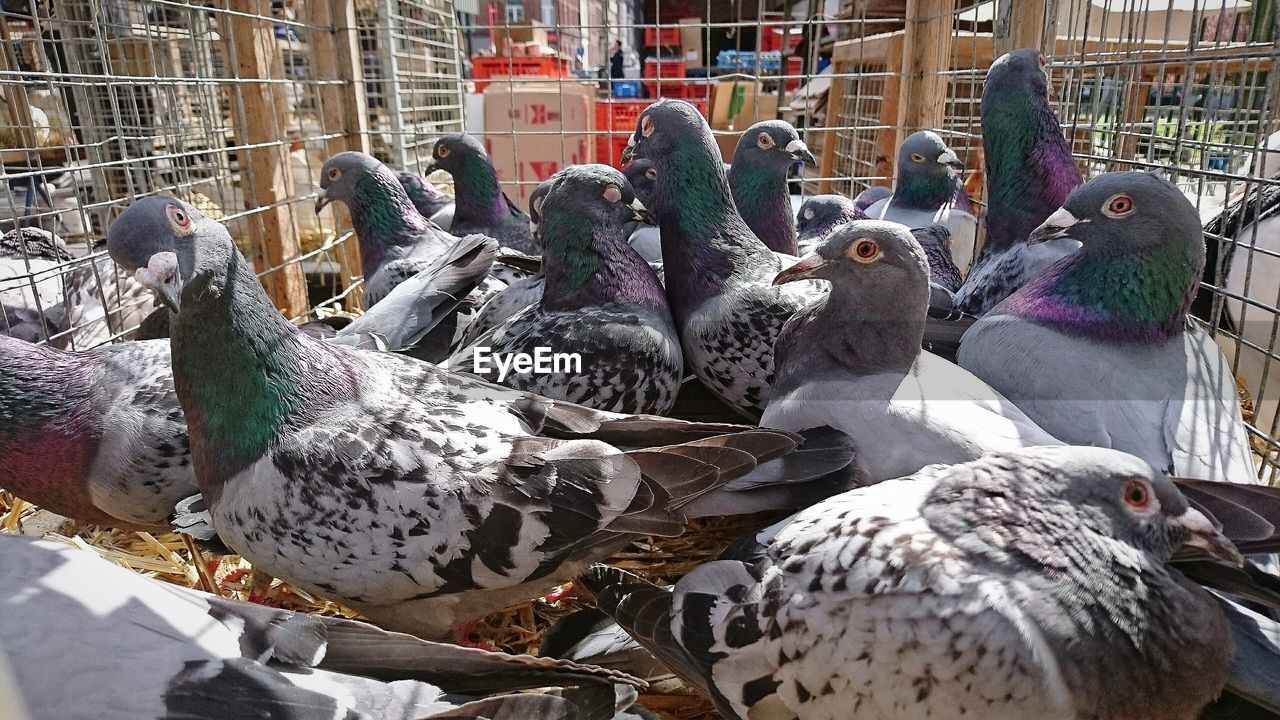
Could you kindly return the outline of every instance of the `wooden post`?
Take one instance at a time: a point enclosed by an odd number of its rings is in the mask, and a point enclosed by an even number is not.
[[[370,153],[370,139],[366,95],[354,0],[315,0],[304,5],[307,22],[324,27],[333,27],[332,32],[315,30],[310,34],[314,77],[327,81],[342,80],[342,84],[324,84],[319,87],[323,128],[329,134],[341,128],[346,134],[326,140],[326,157],[347,150]],[[334,247],[343,287],[348,288],[362,276],[362,270],[358,244],[353,235]],[[335,228],[340,235],[352,227],[349,213],[344,204],[333,202],[330,206],[335,222]],[[344,299],[344,309],[353,310],[360,306],[361,295],[351,291]]]
[[[948,87],[948,79],[946,72],[950,69],[955,7],[955,0],[908,0],[902,53],[903,63],[896,125],[898,129],[894,157],[896,161],[896,149],[906,134],[922,129],[939,128],[943,124]]]
[[[234,95],[237,124],[244,135],[237,139],[242,144],[263,146],[239,151],[243,193],[249,208],[264,208],[247,217],[251,236],[262,241],[266,251],[265,266],[257,269],[279,268],[264,277],[264,283],[275,304],[290,318],[301,316],[309,310],[305,279],[300,263],[283,264],[300,256],[299,234],[295,215],[294,190],[289,164],[289,146],[286,136],[288,101],[284,84],[251,82],[236,85]],[[271,4],[269,0],[230,0],[229,5],[234,14],[229,17],[228,54],[236,59],[237,77],[241,79],[284,80],[283,63],[270,20]]]
[[[29,105],[26,86],[18,82],[7,86],[5,93],[5,100],[19,145],[25,150],[33,155],[35,154],[35,133]],[[0,51],[0,69],[16,73],[20,72],[15,50],[15,46],[10,34],[7,21],[0,15],[0,42],[4,43]]]
[[[900,101],[903,82],[904,54],[903,35],[895,34],[885,55],[886,64],[885,69],[886,74],[881,96],[880,121],[882,128],[877,134],[875,161],[875,169],[882,170],[890,186],[895,179],[897,150],[901,138],[900,115]]]
[[[1056,18],[1047,18],[1047,0],[996,0],[995,18],[993,23],[995,56],[998,57],[1013,50],[1024,48],[1036,48],[1043,51],[1045,47],[1045,38],[1047,26],[1056,25]]]

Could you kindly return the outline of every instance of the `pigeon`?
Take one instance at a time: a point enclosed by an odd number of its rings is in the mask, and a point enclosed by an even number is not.
[[[866,210],[873,205],[881,200],[891,197],[893,193],[891,188],[884,186],[869,186],[853,198],[854,207],[865,215]]]
[[[797,315],[785,326],[776,346],[777,375],[771,400],[761,420],[761,426],[797,431],[818,427],[834,427],[852,438],[858,483],[867,484],[910,475],[931,463],[955,463],[973,460],[986,453],[1061,443],[985,383],[963,369],[921,349],[929,299],[928,269],[922,248],[902,224],[864,219],[847,224],[834,231],[816,252],[778,275],[778,284],[819,278],[831,282],[830,295]]]
[[[62,516],[110,527],[150,531],[167,529],[175,503],[197,492],[188,446],[186,424],[173,387],[168,341],[158,340],[120,343],[72,353],[0,335],[0,472],[5,490]]]
[[[921,130],[907,137],[899,149],[897,163],[897,176],[892,195],[867,207],[865,213],[868,218],[893,221],[914,228],[940,224],[950,231],[950,250],[956,264],[962,272],[968,270],[973,260],[978,223],[972,205],[963,188],[958,172],[964,165],[936,132]]]
[[[224,227],[177,199],[153,197],[135,201],[110,227],[106,238],[113,258],[158,292],[175,314],[171,339],[175,385],[187,420],[198,484],[220,539],[261,570],[314,594],[340,601],[383,627],[431,638],[446,636],[457,623],[545,592],[641,536],[679,534],[683,529],[682,504],[796,448],[797,438],[779,431],[612,414],[501,387],[394,354],[367,352],[310,338],[280,316]]]
[[[766,407],[773,378],[773,346],[784,322],[823,293],[815,284],[801,283],[778,288],[771,281],[783,267],[782,256],[776,255],[751,232],[736,210],[712,134],[704,118],[691,104],[677,100],[662,100],[644,109],[622,160],[645,159],[653,162],[657,175],[647,208],[657,217],[661,233],[666,291],[686,359],[696,376],[718,397],[747,417],[754,418]]]
[[[1083,244],[1080,250],[1060,260],[973,325],[963,337],[958,362],[1007,397],[1046,430],[1067,443],[1115,448],[1133,454],[1170,474],[1243,483],[1258,482],[1240,412],[1237,388],[1228,362],[1210,337],[1186,317],[1204,264],[1204,244],[1197,211],[1175,186],[1152,173],[1114,172],[1100,175],[1076,189],[1028,240],[1032,245],[1066,236]]]
[[[930,465],[912,476],[846,492],[786,519],[683,577],[670,593],[620,570],[596,565],[581,579],[604,609],[685,680],[714,701],[724,718],[966,718],[1132,718],[1173,719],[1192,718],[1224,689],[1233,647],[1226,619],[1215,598],[1165,563],[1180,549],[1239,563],[1240,553],[1209,516],[1189,503],[1172,481],[1137,458],[1110,449],[1058,446],[993,453],[960,465]]]
[[[343,201],[348,207],[359,243],[365,279],[363,304],[366,309],[373,307],[397,285],[420,271],[434,260],[446,254],[457,243],[457,238],[445,232],[420,215],[394,173],[373,157],[357,151],[348,151],[333,155],[322,165],[319,195],[315,204],[317,214],[332,201]]]
[[[659,228],[644,222],[636,222],[628,235],[628,242],[646,261],[655,266],[655,270],[661,271],[662,258],[661,237]],[[630,183],[637,199],[647,208],[657,175],[656,167],[649,160],[639,159],[628,164],[622,171]]]
[[[520,210],[502,191],[495,168],[480,142],[465,132],[443,135],[435,144],[430,162],[425,170],[429,173],[438,169],[448,172],[453,177],[455,192],[455,207],[450,232],[459,236],[474,233],[480,233],[497,239],[500,245],[528,254],[539,252],[534,239],[529,216]]]
[[[673,404],[683,376],[683,356],[662,286],[653,270],[627,242],[622,225],[637,216],[637,204],[624,174],[606,165],[569,166],[552,177],[550,191],[538,196],[538,233],[544,252],[542,265],[546,286],[538,303],[518,313],[449,360],[449,369],[470,373],[503,385],[598,409],[624,413],[665,414]],[[547,356],[547,369],[532,363],[523,370],[500,365],[505,360],[515,364],[521,354],[534,359],[543,350]],[[555,352],[565,356],[563,371],[554,365]]]
[[[571,663],[441,644],[385,631],[355,620],[306,614],[227,599],[144,577],[71,545],[0,534],[4,561],[0,568],[0,650],[12,682],[1,702],[7,717],[78,719],[278,718],[367,720],[519,717],[531,720],[607,720],[636,716],[630,708],[640,681],[618,672]],[[488,694],[538,687],[555,688],[548,693]]]
[[[950,292],[956,292],[963,281],[961,272],[952,258],[950,232],[945,225],[935,224],[909,229],[925,254],[930,281]]]
[[[744,132],[737,144],[727,176],[734,203],[747,226],[770,250],[793,256],[797,254],[796,235],[786,177],[793,164],[798,161],[814,165],[816,160],[793,126],[783,120],[766,120],[753,125]]]
[[[432,183],[420,175],[402,171],[397,173],[397,177],[409,198],[422,217],[432,219],[439,213],[453,206],[454,202],[453,198],[441,191]]]
[[[796,217],[797,244],[800,254],[808,254],[813,252],[826,236],[838,227],[853,220],[866,219],[865,213],[856,206],[853,201],[843,196],[826,194],[807,197],[799,208]]]
[[[1020,49],[1003,55],[992,64],[983,87],[981,118],[987,193],[986,231],[984,243],[957,296],[957,308],[980,317],[1028,281],[1041,275],[1054,262],[1078,249],[1078,243],[1068,237],[1032,246],[1025,242],[1031,232],[1062,204],[1072,189],[1081,184],[1082,178],[1048,99],[1049,85],[1045,59],[1036,49]]]

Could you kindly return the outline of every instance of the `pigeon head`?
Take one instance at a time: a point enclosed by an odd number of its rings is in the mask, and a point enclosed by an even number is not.
[[[559,173],[540,183],[529,196],[529,212],[531,223],[534,228],[536,233],[539,226],[542,221],[542,206],[546,197],[559,178]]]
[[[653,161],[660,169],[680,155],[682,160],[700,150],[711,161],[717,160],[720,154],[705,118],[692,104],[679,100],[663,99],[647,107],[638,118],[637,125],[622,155],[622,161],[626,163],[636,159],[648,159]],[[723,177],[723,164],[715,163]]]
[[[974,528],[993,527],[1015,548],[1035,561],[1057,566],[1063,552],[1057,547],[1048,547],[1037,541],[1038,530],[1069,523],[1088,536],[1083,546],[1116,549],[1106,555],[1128,556],[1113,540],[1148,554],[1159,565],[1184,545],[1198,548],[1214,558],[1240,564],[1241,554],[1208,515],[1190,504],[1171,478],[1156,471],[1145,461],[1123,452],[1106,448],[1071,446],[1047,446],[990,455],[947,472],[931,496],[942,503],[925,514],[932,523],[937,519],[945,529],[961,535],[975,532]],[[1000,496],[1001,502],[991,503],[992,496]]]
[[[637,159],[626,166],[623,172],[640,202],[648,206],[658,176],[658,172],[653,162],[646,159]]]
[[[352,205],[357,195],[357,189],[368,177],[385,182],[393,180],[399,183],[389,169],[374,157],[358,151],[346,151],[330,156],[322,166],[319,185],[320,191],[315,203],[315,211],[318,213],[331,202],[337,200]]]
[[[430,218],[452,202],[451,198],[440,190],[432,183],[416,173],[402,172],[395,173],[397,178],[417,210],[425,218]]]
[[[584,214],[590,223],[599,223],[618,228],[631,221],[652,222],[643,204],[638,201],[625,175],[613,167],[600,164],[568,166],[553,177],[554,183],[547,181],[540,185],[538,191],[546,187],[545,198],[540,199],[538,212],[544,223],[581,222]],[[538,197],[536,192],[531,197],[531,206]]]
[[[879,296],[899,307],[904,303],[904,296],[920,295],[923,318],[928,296],[928,266],[923,249],[906,227],[895,222],[872,220],[856,220],[837,228],[812,253],[777,275],[774,281],[775,285],[801,280],[818,279],[832,281],[833,294],[848,291],[858,295],[862,303],[869,303]]]
[[[117,265],[129,272],[144,286],[153,291],[170,310],[178,313],[183,286],[197,272],[197,244],[204,240],[216,240],[232,246],[229,234],[225,227],[185,202],[173,197],[152,196],[140,199],[127,208],[109,227],[106,238],[108,253]]]
[[[911,135],[903,142],[898,154],[896,185],[893,192],[894,204],[914,208],[935,210],[939,207],[948,203],[955,197],[959,183],[958,169],[964,167],[959,159],[938,134],[931,131],[920,131]]]
[[[766,120],[754,124],[744,132],[735,149],[732,162],[736,165],[741,162],[751,166],[759,166],[784,170],[790,167],[793,162],[800,161],[810,164],[816,164],[816,159],[805,143],[800,138],[796,129],[791,124],[781,120]]]
[[[855,206],[854,201],[839,195],[815,195],[804,200],[796,214],[796,226],[799,240],[808,240],[824,236],[837,226],[855,220],[866,219],[865,214]]]
[[[483,145],[474,137],[465,133],[455,133],[445,135],[438,139],[432,151],[432,157],[424,171],[429,173],[437,169],[441,169],[453,175],[466,171],[468,167],[475,163],[481,163],[487,166],[491,164]]]
[[[1049,90],[1049,78],[1047,70],[1047,59],[1036,49],[1030,47],[1011,51],[996,59],[990,67],[984,83],[984,100],[989,86],[992,91],[1000,92],[1012,87],[1047,99]]]
[[[856,196],[853,200],[854,206],[861,212],[865,213],[866,209],[881,200],[891,197],[893,193],[889,187],[883,186],[872,186],[865,189]]]
[[[1103,174],[1075,189],[1060,209],[1051,214],[1028,238],[1030,245],[1061,237],[1071,237],[1093,252],[1102,250],[1127,255],[1174,244],[1203,251],[1203,239],[1197,211],[1175,185],[1153,173],[1128,171]]]

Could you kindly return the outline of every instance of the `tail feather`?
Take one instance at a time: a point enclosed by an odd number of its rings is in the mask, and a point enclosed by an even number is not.
[[[1235,644],[1235,649],[1230,668],[1227,689],[1249,702],[1270,712],[1280,714],[1280,684],[1275,681],[1280,675],[1280,623],[1260,615],[1229,601],[1219,598],[1219,603],[1227,617]]]
[[[1258,485],[1211,481],[1178,479],[1177,484],[1188,500],[1209,514],[1219,525],[1224,533],[1244,554],[1280,552],[1280,488]]]

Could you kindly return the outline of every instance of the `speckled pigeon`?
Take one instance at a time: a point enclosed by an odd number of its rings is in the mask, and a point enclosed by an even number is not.
[[[663,289],[651,267],[627,242],[622,225],[637,216],[637,204],[625,176],[605,164],[568,167],[552,177],[550,190],[539,198],[538,234],[545,251],[541,262],[546,284],[539,302],[512,317],[449,359],[449,369],[473,374],[502,385],[613,412],[665,414],[673,404],[683,375],[683,356]],[[548,353],[575,353],[578,364],[546,372],[534,365],[523,369],[498,367],[500,362],[512,362],[521,353],[532,357],[540,346]]]
[[[924,252],[906,228],[893,222],[865,220],[847,224],[834,231],[816,252],[778,275],[777,284],[809,278],[829,280],[832,288],[828,297],[795,316],[784,328],[776,348],[777,375],[772,398],[760,422],[764,426],[796,431],[825,426],[835,428],[852,437],[859,482],[866,484],[908,475],[929,464],[965,462],[991,452],[1059,442],[984,382],[959,367],[921,349],[930,289]]]
[[[1139,459],[1110,449],[1059,446],[994,453],[964,464],[928,466],[913,476],[851,491],[804,510],[688,574],[669,592],[618,570],[596,565],[583,579],[605,610],[687,681],[713,700],[724,717],[755,720],[864,718],[1019,719],[1143,718],[1149,720],[1190,720],[1222,691],[1233,644],[1216,598],[1165,564],[1180,547],[1201,550],[1213,557],[1238,560],[1240,554],[1209,516],[1190,505],[1174,484]]]
[[[426,172],[442,169],[449,173],[454,180],[455,200],[454,213],[450,228],[451,233],[460,236],[472,233],[479,233],[495,238],[501,245],[529,254],[537,253],[529,216],[518,208],[502,191],[495,168],[481,143],[475,138],[464,133],[443,135],[436,143]]]
[[[128,529],[165,530],[176,502],[197,492],[189,455],[186,426],[173,386],[168,341],[159,340],[122,343],[74,353],[0,336],[0,484],[15,495],[56,513],[79,520]]]
[[[197,480],[221,540],[260,569],[306,590],[345,603],[387,628],[443,637],[454,624],[545,592],[595,560],[611,555],[638,536],[676,534],[683,530],[682,504],[794,449],[797,439],[783,432],[607,413],[504,388],[389,353],[366,352],[309,338],[280,316],[224,227],[175,199],[154,197],[137,200],[111,225],[107,238],[114,258],[160,292],[175,313],[172,338],[175,385],[187,419]]]
[[[985,241],[957,297],[958,309],[981,316],[1028,281],[1042,274],[1054,262],[1077,249],[1079,244],[1065,238],[1031,246],[1026,241],[1030,233],[1064,202],[1069,192],[1083,181],[1048,98],[1049,86],[1045,58],[1035,49],[1020,49],[1004,55],[992,64],[982,89],[981,116],[986,185]]]
[[[441,191],[432,183],[416,173],[402,171],[397,173],[397,177],[409,198],[421,216],[439,224],[435,219],[440,212],[450,210],[450,218],[454,201],[452,197]],[[449,229],[441,224],[442,229]]]
[[[1149,173],[1117,172],[1100,175],[1074,191],[1063,206],[1030,235],[1031,244],[1066,236],[1082,243],[1081,250],[1064,258],[983,317],[963,337],[958,362],[992,385],[1053,435],[1069,443],[1111,447],[1134,454],[1174,475],[1257,483],[1230,364],[1211,338],[1186,317],[1204,263],[1204,243],[1196,210],[1170,182]]]
[[[798,161],[816,165],[816,160],[791,124],[781,120],[764,120],[753,125],[744,132],[735,149],[727,177],[734,203],[747,226],[770,250],[791,255],[797,255],[796,234],[787,182],[788,171]]]
[[[856,206],[852,200],[843,196],[826,194],[808,197],[801,203],[796,216],[797,244],[800,254],[808,254],[814,251],[821,241],[836,228],[853,220],[866,219],[865,213]]]
[[[945,226],[950,232],[950,250],[955,264],[962,272],[967,271],[973,260],[977,229],[977,221],[972,204],[964,190],[957,169],[964,167],[958,157],[935,132],[923,130],[906,137],[898,151],[896,180],[892,195],[867,207],[865,213],[868,218],[893,221],[914,228],[938,224]]]
[[[773,287],[772,280],[784,263],[750,231],[735,208],[713,138],[705,119],[691,104],[677,100],[662,100],[645,109],[624,154],[624,160],[647,159],[654,164],[658,176],[647,207],[659,220],[667,294],[687,361],[698,378],[715,394],[750,418],[757,415],[767,403],[773,378],[773,345],[782,326],[794,313],[822,295],[822,290],[812,283]]]
[[[636,680],[616,672],[576,664],[433,643],[343,618],[316,616],[230,600],[144,577],[70,545],[0,534],[0,672],[12,682],[0,702],[0,715],[38,720],[175,720],[182,718],[288,718],[292,720],[423,720],[433,718],[519,718],[527,720],[610,720],[623,717],[635,696]],[[546,694],[520,693],[483,697],[519,689],[564,686]]]

